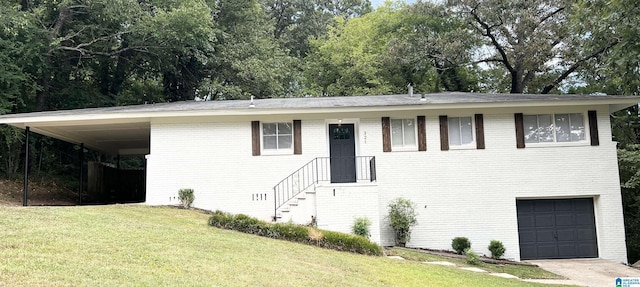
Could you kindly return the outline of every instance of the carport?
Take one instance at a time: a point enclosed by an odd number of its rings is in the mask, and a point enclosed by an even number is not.
[[[47,136],[80,146],[79,153],[81,171],[79,175],[78,203],[83,204],[82,194],[86,180],[84,166],[84,158],[85,148],[87,148],[120,158],[120,156],[143,156],[149,153],[150,145],[150,119],[138,113],[122,113],[130,109],[124,107],[115,107],[111,108],[99,108],[63,111],[56,111],[6,115],[0,116],[0,124],[7,124],[25,130],[25,139],[24,146],[28,148],[31,132]],[[29,149],[25,147],[25,159],[23,201],[24,206],[28,204],[29,162]],[[115,179],[111,175],[110,180]]]

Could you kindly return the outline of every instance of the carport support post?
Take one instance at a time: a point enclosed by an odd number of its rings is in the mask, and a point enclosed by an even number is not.
[[[82,194],[84,183],[84,176],[83,172],[84,160],[84,143],[81,143],[80,146],[80,152],[79,156],[80,160],[80,177],[79,194],[78,192],[79,198],[79,205],[82,205]]]
[[[28,182],[29,160],[29,143],[30,127],[27,126],[25,130],[25,148],[24,169],[24,179],[23,200],[23,206],[27,206],[28,204]]]

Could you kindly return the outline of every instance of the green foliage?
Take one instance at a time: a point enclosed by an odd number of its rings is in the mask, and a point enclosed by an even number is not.
[[[330,231],[323,231],[322,232],[324,236],[318,245],[330,249],[368,255],[381,256],[383,253],[381,247],[366,238],[356,235]]]
[[[618,160],[620,177],[622,189],[622,198],[626,237],[628,261],[633,262],[640,260],[640,145],[635,144],[631,144],[622,149],[618,149]]]
[[[366,217],[359,217],[354,220],[354,225],[352,226],[352,230],[353,234],[368,238],[370,237],[370,232],[371,220],[370,220]]]
[[[436,92],[445,90],[464,91],[472,90],[475,85],[475,79],[464,67],[454,66],[453,61],[441,60],[445,58],[444,51],[458,49],[449,55],[465,55],[464,50],[471,47],[467,44],[460,44],[449,37],[440,37],[459,28],[462,24],[442,16],[442,6],[431,4],[416,3],[416,6],[428,5],[429,9],[415,9],[398,4],[381,7],[375,11],[353,19],[336,18],[334,24],[330,26],[326,37],[319,37],[311,41],[311,53],[306,59],[307,64],[305,70],[307,94],[321,96],[349,96],[358,95],[407,93],[407,84],[412,84],[417,92]]]
[[[178,198],[182,204],[184,208],[189,208],[193,202],[195,198],[194,191],[193,189],[180,189],[178,193]]]
[[[402,198],[398,198],[388,204],[388,219],[389,219],[391,228],[395,231],[395,243],[404,247],[411,237],[411,228],[417,224],[417,214],[415,210],[413,202],[407,199]]]
[[[491,253],[491,257],[495,259],[497,259],[501,258],[504,254],[506,250],[506,249],[501,241],[495,240],[491,240],[489,246],[488,244],[488,249]]]
[[[570,79],[569,76],[586,70],[587,65],[601,66],[604,57],[619,40],[617,33],[612,33],[610,25],[602,25],[600,17],[596,16],[598,9],[588,8],[589,5],[575,5],[575,1],[520,0],[512,1],[499,0],[489,1],[462,0],[446,2],[452,16],[469,23],[467,32],[457,35],[458,38],[469,36],[479,37],[482,42],[477,45],[486,51],[477,59],[492,68],[500,68],[504,72],[493,81],[498,81],[502,78],[508,78],[510,82],[509,93],[540,93],[559,92],[560,85]],[[578,1],[582,2],[607,2],[605,1]],[[551,60],[555,63],[550,65]]]
[[[463,251],[466,256],[466,261],[468,264],[475,265],[479,265],[481,261],[480,260],[479,255],[470,248],[467,248]]]
[[[471,247],[471,244],[468,238],[464,237],[454,237],[452,241],[452,247],[454,251],[459,254],[464,254],[465,250]]]
[[[330,249],[369,255],[381,256],[383,254],[380,246],[360,236],[330,231],[315,229],[308,227],[296,225],[290,223],[282,224],[281,223],[271,224],[242,214],[234,215],[220,211],[215,211],[207,221],[210,226],[226,229],[234,230],[246,233],[278,239],[318,246]]]
[[[13,177],[18,173],[21,161],[21,153],[23,145],[24,132],[20,129],[8,126],[0,126],[0,175],[4,174],[8,177]]]
[[[273,35],[290,54],[292,56],[303,58],[310,52],[310,39],[314,39],[326,35],[329,26],[333,23],[335,17],[346,19],[356,18],[372,11],[371,2],[367,0],[292,0],[288,1],[270,0],[260,0],[269,18],[273,24]]]

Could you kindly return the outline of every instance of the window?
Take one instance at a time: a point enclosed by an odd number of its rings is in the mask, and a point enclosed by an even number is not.
[[[391,119],[391,131],[392,147],[416,147],[416,124],[414,119]]]
[[[586,140],[584,119],[584,115],[581,113],[573,113],[569,114],[550,114],[524,115],[524,137],[526,143],[541,143],[564,142],[580,142]]]
[[[283,150],[292,148],[292,137],[293,125],[290,123],[263,123],[262,127],[263,131],[263,145],[265,150]]]
[[[461,146],[473,143],[473,126],[471,117],[448,117],[448,124],[449,146]]]

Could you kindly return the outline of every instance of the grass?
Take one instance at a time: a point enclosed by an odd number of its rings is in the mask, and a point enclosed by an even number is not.
[[[507,273],[521,278],[532,279],[565,279],[561,276],[537,267],[518,265],[503,265],[491,264],[482,262],[478,265],[468,265],[465,259],[453,258],[430,254],[417,251],[412,251],[404,249],[393,248],[387,251],[387,254],[397,255],[409,260],[424,262],[425,261],[446,261],[454,263],[458,266],[465,267],[477,267],[493,273]]]
[[[111,206],[57,207],[20,207],[0,206],[0,285],[21,286],[543,286],[535,284],[475,273],[444,266],[434,266],[408,260],[402,261],[379,257],[357,255],[218,229],[207,226],[208,215],[195,211],[163,207],[130,206]]]

